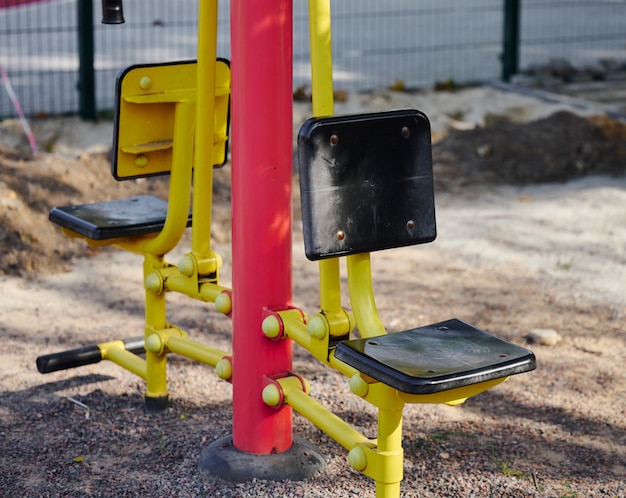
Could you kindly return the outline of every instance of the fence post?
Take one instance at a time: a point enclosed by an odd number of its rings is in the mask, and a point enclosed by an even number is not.
[[[502,80],[506,82],[510,81],[512,75],[517,74],[519,67],[519,38],[520,16],[520,4],[521,0],[504,0],[503,41],[503,50],[501,58],[502,64]]]
[[[95,91],[94,54],[93,0],[77,0],[78,32],[79,77],[78,81],[79,101],[79,114],[82,119],[89,120],[96,120]]]

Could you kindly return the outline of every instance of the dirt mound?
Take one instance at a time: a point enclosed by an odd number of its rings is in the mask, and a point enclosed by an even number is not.
[[[486,127],[465,131],[454,130],[433,148],[436,181],[439,187],[445,189],[470,183],[501,183],[524,184],[547,182],[563,182],[567,180],[594,174],[623,175],[626,171],[626,125],[604,116],[586,118],[562,111],[543,119],[528,123],[488,122]]]
[[[546,119],[524,124],[507,122],[489,123],[487,127],[466,131],[453,131],[433,148],[436,184],[439,189],[450,190],[470,184],[559,182],[586,175],[603,173],[622,175],[626,169],[626,125],[604,117],[585,119],[566,112],[560,112]],[[70,239],[48,221],[48,211],[55,206],[103,201],[146,193],[166,199],[168,183],[166,178],[117,182],[111,177],[109,160],[104,154],[86,154],[74,159],[51,154],[40,154],[34,159],[29,153],[0,146],[0,274],[28,275],[37,272],[56,272],[65,270],[70,259],[99,251],[94,249],[86,250],[84,242]],[[214,217],[222,239],[228,238],[229,208],[229,174],[227,168],[217,175],[216,196],[218,203]]]
[[[0,274],[22,274],[36,272],[55,272],[64,270],[72,258],[88,254],[83,241],[70,239],[62,234],[59,228],[48,221],[48,213],[52,207],[108,200],[147,192],[162,197],[167,196],[167,183],[164,179],[148,182],[140,180],[117,183],[110,174],[110,163],[104,155],[85,155],[75,159],[65,158],[49,154],[40,154],[34,160],[16,150],[0,146]]]

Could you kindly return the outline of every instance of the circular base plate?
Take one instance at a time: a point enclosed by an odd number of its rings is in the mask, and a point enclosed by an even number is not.
[[[234,447],[231,435],[215,441],[202,451],[199,463],[199,467],[207,476],[219,478],[231,482],[244,482],[257,479],[277,481],[286,480],[299,481],[307,479],[320,470],[325,466],[324,458],[317,448],[308,442],[299,438],[295,438],[292,447],[288,450],[281,453],[264,455],[257,455],[243,452]]]

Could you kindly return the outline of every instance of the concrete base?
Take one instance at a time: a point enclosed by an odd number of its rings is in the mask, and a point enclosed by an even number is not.
[[[213,442],[202,452],[199,463],[200,470],[210,477],[218,478],[232,482],[244,482],[257,479],[277,481],[286,480],[299,481],[307,479],[325,467],[325,462],[323,456],[315,446],[299,438],[295,438],[292,447],[288,450],[279,454],[258,455],[242,452],[233,446],[232,436],[227,436]]]

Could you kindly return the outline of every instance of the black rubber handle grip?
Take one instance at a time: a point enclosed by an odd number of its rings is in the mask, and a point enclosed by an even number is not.
[[[98,363],[102,360],[102,354],[100,348],[96,345],[91,345],[67,351],[45,355],[38,357],[36,361],[38,371],[43,374],[76,367],[81,366]]]

